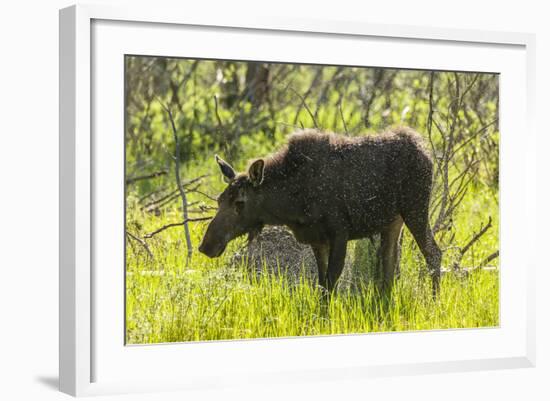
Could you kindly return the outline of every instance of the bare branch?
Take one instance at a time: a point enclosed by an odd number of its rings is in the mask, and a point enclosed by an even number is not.
[[[176,189],[157,199],[152,200],[152,201],[147,203],[141,207],[142,210],[147,209],[157,204],[165,201],[166,200],[171,198],[178,193],[178,189]]]
[[[197,193],[215,202],[217,202],[217,199],[214,197],[197,189],[190,189],[189,192],[192,192]]]
[[[480,268],[487,265],[490,262],[498,257],[499,257],[499,250],[496,251],[488,256],[481,262],[479,266]]]
[[[183,219],[183,223],[185,236],[187,247],[187,262],[191,259],[193,250],[192,245],[190,233],[188,223],[188,203],[187,198],[184,187],[182,184],[180,176],[180,172],[179,155],[180,155],[179,140],[175,123],[171,111],[161,101],[161,106],[164,108],[168,115],[171,125],[173,133],[175,145],[175,166],[174,171],[177,185],[180,195],[182,201]]]
[[[322,68],[318,68],[316,73],[311,82],[308,88],[302,97],[302,99],[307,99],[307,98],[311,93],[313,89],[319,85],[319,82],[322,76],[323,69]],[[293,122],[294,126],[298,121],[301,110],[304,105],[304,101],[302,101],[302,103],[298,108],[295,115]],[[286,89],[290,87],[290,85],[288,85]]]
[[[342,100],[340,97],[340,100],[338,104],[338,107],[340,115],[343,125],[346,135],[348,135],[348,130],[345,119],[343,114],[342,105]]]
[[[480,229],[471,239],[465,246],[459,248],[458,256],[453,264],[453,268],[457,271],[460,267],[460,264],[464,256],[475,243],[480,240],[480,239],[492,226],[492,219],[490,216],[487,224]],[[490,257],[485,259],[479,266],[483,266],[491,260],[498,256],[498,251],[494,254],[490,255]]]
[[[206,217],[188,218],[185,220],[181,222],[175,223],[171,223],[163,226],[156,230],[145,235],[144,234],[144,238],[149,239],[161,232],[165,230],[173,227],[182,226],[186,226],[190,222],[204,221],[209,220],[213,218],[212,216],[208,216]]]
[[[460,251],[461,255],[464,255],[474,244],[476,242],[485,234],[492,225],[492,219],[490,216],[488,222],[477,234],[475,234],[469,242],[463,247],[462,247]]]
[[[219,113],[218,99],[216,95],[214,96],[215,108],[215,115],[218,125],[218,129],[222,129],[222,128],[224,125],[220,116]]]
[[[143,203],[143,202],[157,194],[164,192],[167,188],[168,187],[163,187],[159,189],[156,189],[142,196],[138,199],[138,203]]]
[[[153,259],[154,259],[153,253],[151,251],[147,243],[142,239],[132,234],[128,231],[126,231],[126,235],[130,238],[139,243],[146,251],[152,260]]]
[[[187,186],[195,183],[202,180],[202,179],[210,176],[210,174],[205,174],[200,176],[199,176],[193,179],[188,180],[183,182],[182,184],[185,188]]]
[[[310,116],[314,125],[316,129],[319,129],[319,127],[316,120],[314,115],[309,107],[306,102],[304,97],[293,88],[290,85],[289,88],[293,93],[299,97],[302,103],[302,105],[306,110]]]
[[[148,213],[163,206],[171,202],[178,197],[179,188],[176,189],[165,194],[158,199],[154,199],[141,207],[141,210],[146,210]],[[190,185],[198,182],[209,175],[205,174],[193,179],[183,182],[182,186],[186,188]],[[161,192],[159,191],[147,195],[147,196],[142,199],[143,200],[150,197],[155,193]],[[188,192],[193,192],[197,187],[186,190]]]
[[[126,179],[126,185],[129,185],[134,183],[137,181],[150,179],[165,175],[167,174],[167,170],[163,170],[155,172],[154,172],[150,174],[140,176],[132,177]]]
[[[164,200],[160,200],[157,202],[153,202],[148,205],[149,206],[143,207],[142,206],[142,210],[144,210],[149,213],[155,212],[161,208],[170,204],[179,198],[179,194],[177,189],[171,196],[167,197],[166,196]]]

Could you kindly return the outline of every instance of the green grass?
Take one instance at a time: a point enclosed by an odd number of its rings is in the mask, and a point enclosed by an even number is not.
[[[290,286],[283,277],[270,274],[250,275],[245,268],[231,269],[222,267],[211,271],[204,267],[196,270],[182,270],[179,274],[173,271],[160,275],[135,273],[128,276],[128,324],[127,341],[134,344],[149,343],[319,335],[497,326],[498,322],[498,281],[495,272],[480,271],[473,274],[467,279],[461,279],[448,275],[443,278],[440,297],[433,301],[428,283],[418,280],[399,279],[390,298],[379,297],[372,284],[358,292],[340,291],[326,304],[318,287],[305,280]]]
[[[431,295],[430,283],[424,272],[424,261],[406,230],[403,245],[400,279],[394,285],[391,295],[382,297],[371,283],[351,287],[343,285],[327,304],[315,282],[303,276],[295,283],[283,274],[270,273],[265,265],[263,271],[254,273],[244,264],[234,266],[231,262],[231,255],[244,244],[242,240],[233,241],[220,259],[209,259],[195,250],[191,263],[185,262],[186,248],[181,226],[164,231],[147,242],[155,258],[150,258],[142,247],[130,239],[127,246],[126,317],[127,327],[126,340],[131,344],[340,334],[416,330],[488,327],[499,326],[499,271],[477,270],[465,276],[448,273],[443,276],[440,295],[434,300]],[[492,197],[478,190],[464,199],[455,226],[455,242],[463,245],[490,213],[493,218],[493,228],[464,256],[463,265],[474,266],[498,247],[498,207]],[[156,217],[140,211],[129,202],[128,213],[129,229],[145,233],[169,222],[177,221],[177,207]],[[207,223],[195,223],[192,227],[193,243],[197,247]],[[450,266],[453,255],[450,249],[444,256],[444,266]],[[355,258],[354,270],[360,271],[360,259]],[[353,244],[348,248],[353,252]]]
[[[499,248],[498,177],[498,128],[484,125],[498,118],[498,76],[494,74],[476,76],[453,72],[399,71],[387,82],[373,70],[357,68],[335,75],[342,67],[324,66],[319,83],[314,81],[319,68],[304,65],[282,70],[280,81],[274,64],[269,101],[257,107],[247,103],[223,101],[233,91],[225,83],[246,78],[247,64],[238,62],[201,61],[190,79],[174,93],[166,78],[181,84],[195,60],[142,59],[130,56],[127,60],[128,86],[126,149],[127,174],[136,177],[168,168],[169,174],[154,179],[138,181],[127,187],[127,231],[140,238],[164,225],[182,221],[180,204],[174,201],[156,214],[141,211],[137,200],[157,189],[175,190],[173,155],[175,147],[171,124],[159,100],[173,107],[175,98],[182,102],[173,112],[181,144],[180,158],[183,180],[211,173],[200,189],[214,196],[225,188],[213,159],[216,151],[241,172],[249,159],[266,155],[281,146],[296,127],[316,127],[352,135],[369,135],[395,124],[409,125],[424,132],[433,125],[434,160],[441,158],[447,143],[436,131],[448,134],[452,124],[457,149],[465,145],[453,158],[449,172],[451,184],[464,166],[474,159],[478,160],[466,195],[453,213],[453,224],[436,237],[444,252],[443,266],[448,268],[456,262],[459,251],[492,216],[493,225],[466,253],[459,264],[463,267],[476,267]],[[234,265],[231,257],[244,243],[243,239],[232,242],[222,257],[212,260],[199,253],[197,247],[208,223],[190,224],[194,253],[189,264],[182,226],[171,228],[146,241],[153,259],[138,241],[127,237],[126,272],[126,341],[131,344],[418,330],[499,326],[499,271],[478,270],[468,275],[449,273],[443,277],[439,296],[433,300],[423,257],[405,228],[402,249],[401,276],[388,296],[381,296],[365,278],[372,272],[374,252],[367,242],[352,242],[348,248],[350,263],[341,278],[338,291],[327,305],[314,280],[303,274],[298,282],[292,277],[270,273],[269,265],[257,274],[244,264]],[[189,201],[212,203],[196,194],[190,194]],[[365,98],[372,94],[367,122]],[[483,133],[470,142],[468,137],[478,131]]]

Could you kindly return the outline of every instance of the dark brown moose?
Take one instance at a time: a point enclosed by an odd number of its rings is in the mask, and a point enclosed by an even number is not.
[[[252,161],[247,173],[236,173],[230,165],[216,155],[216,160],[228,185],[218,199],[219,210],[209,226],[198,250],[210,257],[219,257],[230,241],[244,234],[254,235],[260,232],[264,225],[284,225],[290,228],[298,241],[311,245],[317,262],[320,285],[332,292],[343,269],[348,241],[367,237],[380,232],[384,288],[390,288],[398,269],[399,257],[399,240],[404,223],[409,229],[423,254],[431,274],[434,294],[439,289],[441,253],[430,228],[428,211],[432,184],[432,162],[424,147],[421,136],[409,128],[395,128],[378,135],[351,137],[312,130],[305,130],[292,134],[286,146],[268,157]]]

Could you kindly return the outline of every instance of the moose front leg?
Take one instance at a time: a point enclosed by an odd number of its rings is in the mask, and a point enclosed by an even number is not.
[[[327,281],[327,271],[329,255],[329,245],[330,244],[326,243],[311,245],[316,261],[317,266],[318,270],[318,277],[319,285],[326,289],[328,288]]]
[[[331,292],[335,289],[337,281],[341,274],[344,267],[347,248],[348,237],[344,234],[340,234],[333,236],[330,241],[330,247],[327,276],[327,289]]]

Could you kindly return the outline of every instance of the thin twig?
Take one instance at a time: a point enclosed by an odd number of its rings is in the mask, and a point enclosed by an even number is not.
[[[480,263],[479,268],[481,268],[491,261],[499,257],[499,250],[496,251],[488,256]]]
[[[303,106],[306,110],[310,116],[316,129],[319,129],[319,127],[316,120],[314,115],[307,104],[304,97],[300,94],[293,88],[290,86],[289,85],[289,89],[298,96],[301,100]]]
[[[348,135],[348,130],[347,126],[343,113],[342,107],[342,103],[341,98],[338,104],[338,107],[341,118],[345,132],[346,135]]]
[[[150,205],[145,208],[143,208],[146,212],[151,213],[156,211],[163,207],[168,205],[170,204],[179,198],[179,194],[177,190],[176,189],[176,193],[166,199],[162,201],[156,202],[151,203]]]
[[[205,178],[210,176],[210,174],[205,174],[200,176],[199,176],[193,179],[188,180],[183,182],[182,184],[184,187],[197,182]]]
[[[154,259],[153,253],[151,251],[147,243],[142,239],[138,237],[127,231],[126,230],[126,235],[130,238],[139,243],[146,251],[152,260],[153,259]]]
[[[138,199],[138,203],[143,203],[143,202],[157,194],[162,193],[165,191],[166,191],[167,187],[163,187],[159,189],[156,189],[142,196]]]
[[[205,216],[207,217],[188,218],[185,220],[181,222],[175,223],[171,223],[163,226],[156,230],[145,235],[144,234],[144,238],[149,239],[161,232],[165,230],[170,228],[179,226],[186,225],[190,222],[204,221],[209,220],[213,218],[212,216]]]
[[[162,170],[160,171],[154,172],[149,174],[140,176],[132,177],[126,179],[126,184],[129,185],[137,181],[150,179],[158,177],[167,174],[167,170]]]
[[[477,232],[467,244],[459,249],[459,254],[457,260],[453,263],[453,267],[455,270],[459,270],[461,262],[464,256],[473,245],[487,232],[492,225],[492,219],[490,216],[487,224],[481,228],[479,232]],[[498,254],[496,256],[490,255],[494,257],[487,260],[487,258],[481,263],[481,267],[487,263],[491,260],[495,258]]]
[[[312,91],[314,87],[316,87],[319,83],[323,70],[322,68],[319,68],[316,73],[311,82],[311,83],[303,96],[304,99],[308,97]],[[299,115],[303,106],[303,102],[298,108],[295,115],[293,122],[293,124],[297,124],[299,117]],[[285,88],[285,90],[289,87],[291,86],[287,84],[287,88]]]
[[[470,249],[472,245],[480,239],[488,230],[492,225],[492,219],[490,216],[488,222],[477,234],[475,234],[469,242],[463,247],[462,247],[460,251],[461,255],[463,255]]]
[[[432,148],[432,151],[435,156],[436,153],[435,146],[433,141],[432,134],[433,112],[434,112],[433,105],[433,97],[434,75],[434,71],[430,72],[429,91],[429,103],[428,101],[429,108],[427,122],[427,129],[429,141]]]
[[[197,189],[190,189],[189,192],[193,192],[203,196],[215,202],[217,202],[217,199],[214,197]]]
[[[177,196],[178,190],[177,188],[176,190],[172,191],[158,199],[155,199],[150,202],[147,203],[141,207],[142,210],[151,208],[151,207],[163,202],[174,197],[175,196]]]
[[[220,116],[219,113],[218,99],[216,95],[214,95],[215,111],[215,116],[218,124],[218,128],[221,129],[224,125]]]

